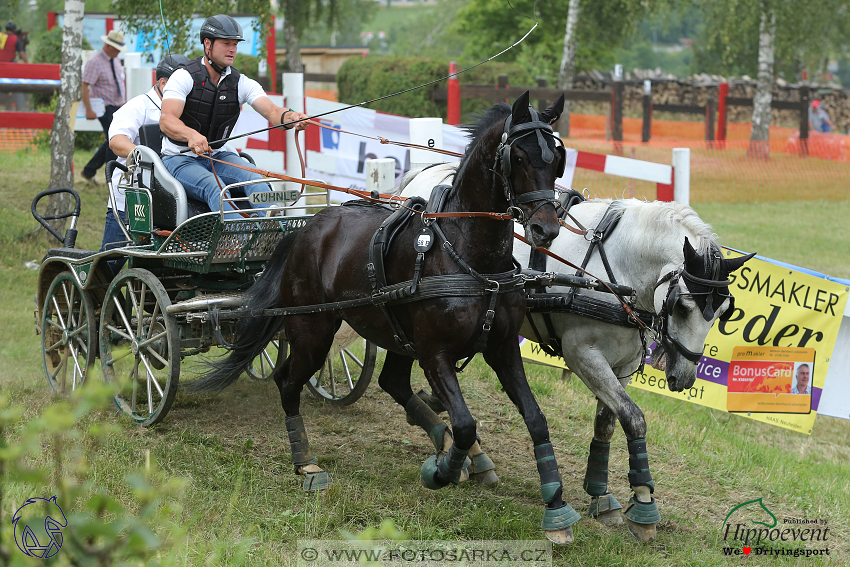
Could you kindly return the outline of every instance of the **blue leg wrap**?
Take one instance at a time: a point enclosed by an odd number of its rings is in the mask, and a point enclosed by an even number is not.
[[[562,489],[562,480],[558,470],[558,466],[551,443],[547,442],[534,447],[534,451],[541,484],[541,493],[543,500],[547,505],[561,495]]]
[[[629,482],[632,487],[637,486],[646,486],[650,488],[650,493],[654,493],[654,483],[649,468],[646,440],[642,438],[638,438],[628,442],[629,460],[630,469],[628,474]]]
[[[294,468],[295,472],[298,473],[300,467],[307,465],[316,460],[309,449],[309,443],[304,425],[301,414],[285,418],[285,423],[290,443]]]
[[[583,487],[588,494],[592,496],[601,496],[607,493],[608,471],[608,464],[610,447],[610,443],[604,443],[593,439],[591,443],[587,467],[586,475],[584,479]]]
[[[459,484],[462,470],[466,467],[470,466],[471,462],[467,457],[469,450],[460,450],[453,444],[448,453],[429,457],[423,465],[421,469],[420,476],[422,484],[427,488],[434,490],[444,487],[450,483]]]

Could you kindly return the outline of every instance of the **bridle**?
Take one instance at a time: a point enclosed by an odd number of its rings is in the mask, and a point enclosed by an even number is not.
[[[510,175],[512,170],[510,157],[513,144],[518,140],[534,134],[541,150],[543,162],[550,165],[555,158],[555,154],[548,147],[544,135],[550,136],[557,142],[561,142],[554,134],[552,126],[546,122],[539,120],[538,114],[533,108],[529,107],[531,121],[512,126],[512,114],[506,118],[501,141],[497,149],[494,165],[491,171],[502,179],[505,198],[509,205],[508,210],[526,229],[528,222],[540,208],[548,204],[557,207],[554,190],[539,190],[517,195],[512,183]],[[560,161],[556,178],[561,178],[565,170],[566,158],[566,151],[562,144],[556,146]],[[521,210],[521,204],[539,202],[527,215]]]
[[[719,251],[715,250],[711,252],[713,260],[712,270],[712,279],[700,278],[688,272],[684,266],[665,274],[655,285],[655,289],[669,281],[667,293],[656,323],[656,332],[666,349],[668,343],[686,359],[697,364],[703,355],[703,351],[697,352],[689,350],[670,330],[669,320],[676,306],[682,297],[687,296],[694,298],[704,296],[707,304],[702,313],[704,319],[709,322],[714,316],[712,301],[715,296],[724,300],[729,299],[731,304],[719,319],[728,320],[731,316],[734,309],[734,298],[728,290],[728,286],[732,283],[727,279],[721,280],[721,271],[722,257]],[[698,292],[692,291],[690,283],[707,287],[708,291]],[[680,278],[684,280],[689,293],[681,293],[679,283]]]

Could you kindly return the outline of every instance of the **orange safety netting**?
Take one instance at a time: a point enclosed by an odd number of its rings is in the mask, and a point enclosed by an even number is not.
[[[771,126],[769,142],[749,143],[750,124],[728,123],[727,142],[704,142],[704,123],[653,120],[652,139],[648,144],[640,142],[641,119],[623,118],[624,142],[617,144],[605,140],[606,116],[572,114],[570,126],[570,138],[563,140],[566,146],[577,150],[616,155],[671,165],[673,147],[690,148],[690,202],[745,202],[786,201],[807,199],[846,200],[850,197],[850,141],[843,135],[812,133],[802,153],[797,130]],[[576,190],[587,188],[592,197],[637,197],[654,200],[658,190],[654,183],[628,179],[577,168],[572,186]]]
[[[33,139],[42,131],[35,129],[0,128],[0,152],[14,152],[24,150],[35,151],[33,144]]]

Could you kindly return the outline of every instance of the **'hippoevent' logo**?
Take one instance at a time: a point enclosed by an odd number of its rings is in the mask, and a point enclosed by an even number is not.
[[[783,518],[781,524],[774,513],[766,506],[761,497],[735,506],[726,516],[720,531],[725,544],[735,546],[723,548],[723,555],[751,555],[809,557],[819,555],[830,555],[830,549],[826,546],[815,549],[803,547],[774,547],[770,545],[791,546],[798,544],[805,546],[811,543],[824,545],[829,539],[829,530],[827,519],[805,519],[790,517]]]
[[[15,512],[12,522],[14,526],[14,535],[18,548],[25,554],[31,557],[45,559],[52,557],[61,549],[63,542],[62,528],[67,527],[67,520],[63,511],[56,501],[58,497],[54,496],[49,499],[38,497],[30,498]]]

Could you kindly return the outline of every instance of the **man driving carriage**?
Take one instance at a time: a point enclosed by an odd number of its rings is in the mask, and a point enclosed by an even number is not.
[[[206,19],[201,27],[200,36],[205,54],[174,73],[164,91],[160,127],[164,135],[162,150],[164,166],[183,186],[188,196],[207,203],[212,211],[218,211],[221,190],[216,175],[221,179],[222,185],[262,179],[260,175],[226,164],[199,157],[207,153],[217,160],[244,166],[251,165],[234,153],[221,149],[238,119],[241,105],[247,103],[273,125],[305,119],[307,115],[277,106],[266,95],[259,83],[239,73],[232,65],[239,42],[244,41],[241,27],[235,19],[226,15],[216,15]],[[246,194],[271,189],[265,184],[254,184],[245,187]],[[299,130],[306,128],[308,122],[304,121],[294,126]],[[224,217],[238,219],[238,213],[230,213]],[[236,208],[231,203],[227,207]]]

